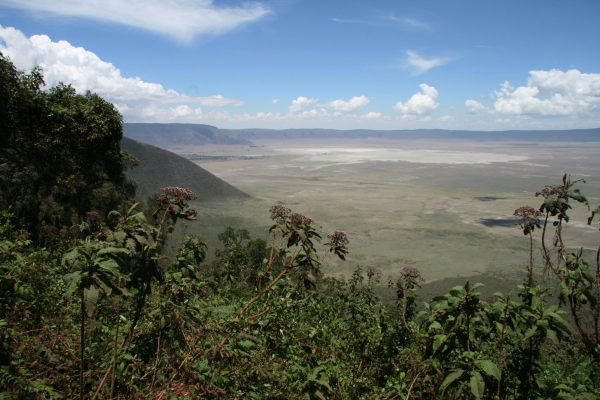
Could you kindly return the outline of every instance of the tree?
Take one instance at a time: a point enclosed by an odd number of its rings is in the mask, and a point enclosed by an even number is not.
[[[43,91],[44,82],[41,69],[36,68],[28,74],[18,70],[10,60],[0,54],[0,204],[2,208],[11,207],[21,226],[33,231],[43,223],[59,227],[73,224],[88,211],[98,211],[105,214],[135,194],[135,184],[127,179],[123,172],[126,167],[137,165],[137,160],[126,152],[121,152],[120,143],[123,135],[122,126],[122,117],[114,106],[95,94],[88,92],[79,96],[73,87],[61,83],[47,91]]]

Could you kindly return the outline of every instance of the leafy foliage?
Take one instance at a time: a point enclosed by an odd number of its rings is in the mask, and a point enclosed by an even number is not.
[[[125,168],[136,164],[137,160],[126,152],[122,152],[119,145],[122,135],[122,118],[114,106],[91,92],[79,96],[71,86],[61,84],[42,92],[44,81],[40,69],[36,68],[29,74],[18,71],[8,59],[0,54],[0,176],[0,207],[5,208],[11,206],[19,225],[32,230],[44,222],[58,228],[71,225],[79,220],[86,212],[94,209],[105,214],[135,194],[135,185],[127,180],[122,172]]]

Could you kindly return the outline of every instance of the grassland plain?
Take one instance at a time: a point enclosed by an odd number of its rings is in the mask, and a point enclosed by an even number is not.
[[[542,201],[533,194],[548,184],[558,183],[565,172],[588,181],[581,187],[593,206],[600,203],[600,143],[504,143],[451,141],[333,140],[322,139],[273,142],[255,142],[256,146],[190,146],[169,148],[176,153],[203,156],[195,163],[255,198],[249,201],[224,203],[218,206],[197,204],[202,221],[188,228],[212,238],[224,224],[248,228],[253,233],[264,237],[269,224],[268,207],[274,204],[283,204],[314,219],[321,226],[325,234],[336,229],[346,231],[351,238],[350,253],[346,262],[332,260],[323,269],[327,275],[349,277],[356,265],[374,265],[386,276],[396,276],[400,268],[410,264],[419,268],[427,281],[441,284],[464,283],[465,277],[488,283],[490,294],[509,282],[522,279],[524,266],[528,259],[528,245],[511,214],[522,205],[539,206]],[[583,207],[577,207],[566,231],[569,241],[575,246],[593,248],[599,244],[600,232],[586,225],[587,212]]]

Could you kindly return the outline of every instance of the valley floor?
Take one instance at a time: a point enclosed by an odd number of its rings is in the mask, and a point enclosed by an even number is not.
[[[521,143],[397,141],[370,140],[334,140],[268,142],[256,143],[256,147],[240,146],[207,146],[168,149],[195,160],[196,164],[256,198],[252,201],[218,206],[204,205],[206,219],[188,229],[198,230],[213,244],[219,225],[247,226],[255,235],[267,236],[269,206],[279,203],[313,218],[326,234],[334,230],[345,230],[350,238],[350,253],[346,262],[333,261],[325,267],[325,274],[348,277],[356,265],[372,265],[382,271],[384,277],[395,276],[402,267],[409,265],[417,267],[429,282],[450,278],[475,276],[521,280],[528,257],[528,244],[512,215],[515,209],[524,205],[540,206],[541,200],[534,193],[547,185],[559,183],[565,172],[588,181],[580,187],[594,207],[600,202],[600,143]],[[591,248],[597,245],[600,234],[597,229],[586,225],[587,209],[582,206],[574,210],[566,235],[573,245]]]

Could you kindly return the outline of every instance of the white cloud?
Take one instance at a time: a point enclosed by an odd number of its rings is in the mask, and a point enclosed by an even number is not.
[[[341,113],[350,113],[358,111],[363,109],[366,105],[370,103],[372,99],[367,97],[363,95],[359,97],[357,95],[348,101],[337,100],[321,105],[326,108],[333,109]]]
[[[248,23],[257,21],[272,12],[268,7],[260,3],[247,3],[242,7],[216,7],[211,0],[187,0],[182,1],[164,0],[105,0],[101,2],[96,0],[2,0],[3,4],[13,7],[29,10],[42,17],[50,17],[54,15],[61,15],[87,18],[128,25],[173,37],[181,41],[186,42],[198,36],[210,34],[222,34]]]
[[[404,53],[406,53],[408,57],[406,61],[406,65],[413,70],[413,75],[419,75],[425,72],[434,67],[440,66],[445,64],[452,60],[448,58],[436,58],[427,60],[412,50],[408,50]]]
[[[456,118],[452,116],[448,115],[441,117],[436,120],[446,122],[451,121],[456,121]]]
[[[139,78],[124,78],[119,70],[113,64],[103,61],[93,53],[80,47],[75,47],[66,41],[52,42],[47,35],[35,35],[28,39],[19,29],[0,27],[0,50],[5,56],[9,56],[14,64],[21,70],[30,70],[38,64],[43,70],[44,78],[47,86],[54,86],[61,82],[72,85],[79,94],[89,90],[103,97],[108,101],[119,105],[120,109],[129,110],[135,107],[145,107],[150,103],[194,103],[210,107],[245,104],[242,101],[226,98],[221,95],[202,97],[194,97],[179,93],[171,89],[166,89],[160,84],[144,82]],[[179,112],[185,112],[183,108]]]
[[[317,102],[319,100],[313,98],[309,99],[305,97],[298,97],[298,99],[292,101],[292,103],[288,108],[290,113],[293,113],[304,110],[306,108]]]
[[[501,90],[495,92],[496,100],[494,104],[495,112],[503,114],[542,116],[587,116],[600,114],[600,74],[586,74],[574,69],[564,72],[556,69],[548,71],[531,71],[527,86],[515,88],[511,86],[509,82],[504,83]]]
[[[430,122],[434,119],[430,116],[425,116],[427,117],[424,117],[418,120],[421,122]]]
[[[403,17],[396,17],[390,14],[389,19],[393,21],[402,23],[403,24],[412,27],[417,28],[430,29],[429,25],[418,20],[413,18]]]
[[[274,104],[278,103],[280,100],[281,99],[273,99],[272,102]]]
[[[379,112],[368,112],[370,113],[361,116],[361,118],[372,119],[381,118],[383,115],[383,113]]]
[[[465,108],[467,113],[471,114],[475,114],[481,111],[490,110],[478,101],[469,99],[465,103]]]
[[[393,106],[395,110],[403,112],[405,116],[416,115],[426,115],[431,113],[437,109],[440,104],[435,101],[439,97],[439,93],[435,88],[424,83],[419,85],[422,90],[422,93],[417,93],[412,96],[410,100],[405,103],[400,101]]]

